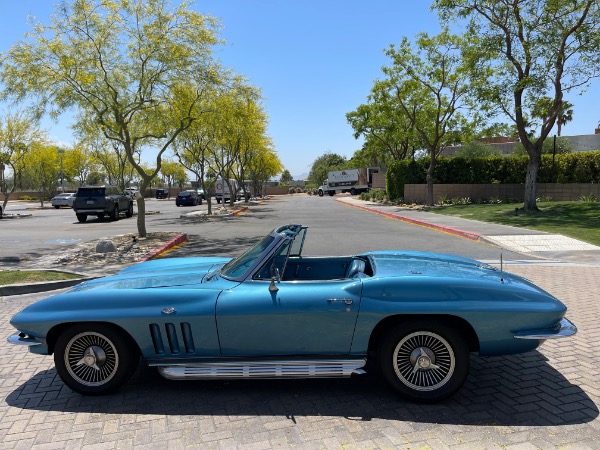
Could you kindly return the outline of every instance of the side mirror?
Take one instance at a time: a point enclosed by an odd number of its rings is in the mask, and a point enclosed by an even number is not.
[[[275,285],[275,277],[273,277],[269,286],[269,291],[272,292],[276,292],[280,289]]]
[[[271,282],[269,286],[269,291],[272,292],[276,292],[280,289],[275,285],[275,281],[280,282],[281,282],[281,278],[280,273],[278,268],[273,268],[274,275],[271,280]]]

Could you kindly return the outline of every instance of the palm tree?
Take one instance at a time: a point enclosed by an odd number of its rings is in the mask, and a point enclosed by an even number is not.
[[[573,107],[574,105],[567,101],[563,100],[561,104],[561,108],[558,115],[557,122],[557,135],[561,137],[561,130],[562,126],[564,126],[569,122],[573,120]]]

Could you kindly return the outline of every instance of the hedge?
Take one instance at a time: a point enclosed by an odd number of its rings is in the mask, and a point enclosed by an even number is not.
[[[478,184],[501,183],[524,183],[529,156],[490,156],[466,159],[459,157],[438,157],[434,178],[434,184]],[[555,162],[553,170],[552,155],[543,154],[537,181],[541,183],[600,183],[600,151],[582,152],[555,155]],[[404,184],[426,184],[426,173],[431,159],[427,157],[423,159],[395,161],[389,165],[386,177],[387,190],[392,201],[404,197]]]

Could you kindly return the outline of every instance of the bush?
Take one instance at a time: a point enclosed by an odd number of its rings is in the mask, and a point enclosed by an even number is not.
[[[434,184],[483,184],[490,183],[519,184],[525,181],[529,156],[511,156],[507,157],[489,156],[480,158],[439,157],[434,175]],[[542,154],[537,183],[600,183],[600,151],[559,154],[555,155],[553,164],[553,154]],[[426,184],[426,172],[429,165],[429,157],[416,160],[395,161],[389,165],[386,177],[387,191],[391,200],[395,200],[404,197],[404,184]]]

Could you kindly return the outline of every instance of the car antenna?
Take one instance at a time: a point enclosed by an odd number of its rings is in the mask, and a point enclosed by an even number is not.
[[[501,280],[501,284],[504,284],[503,273],[503,255],[501,252],[500,257],[500,262]]]

